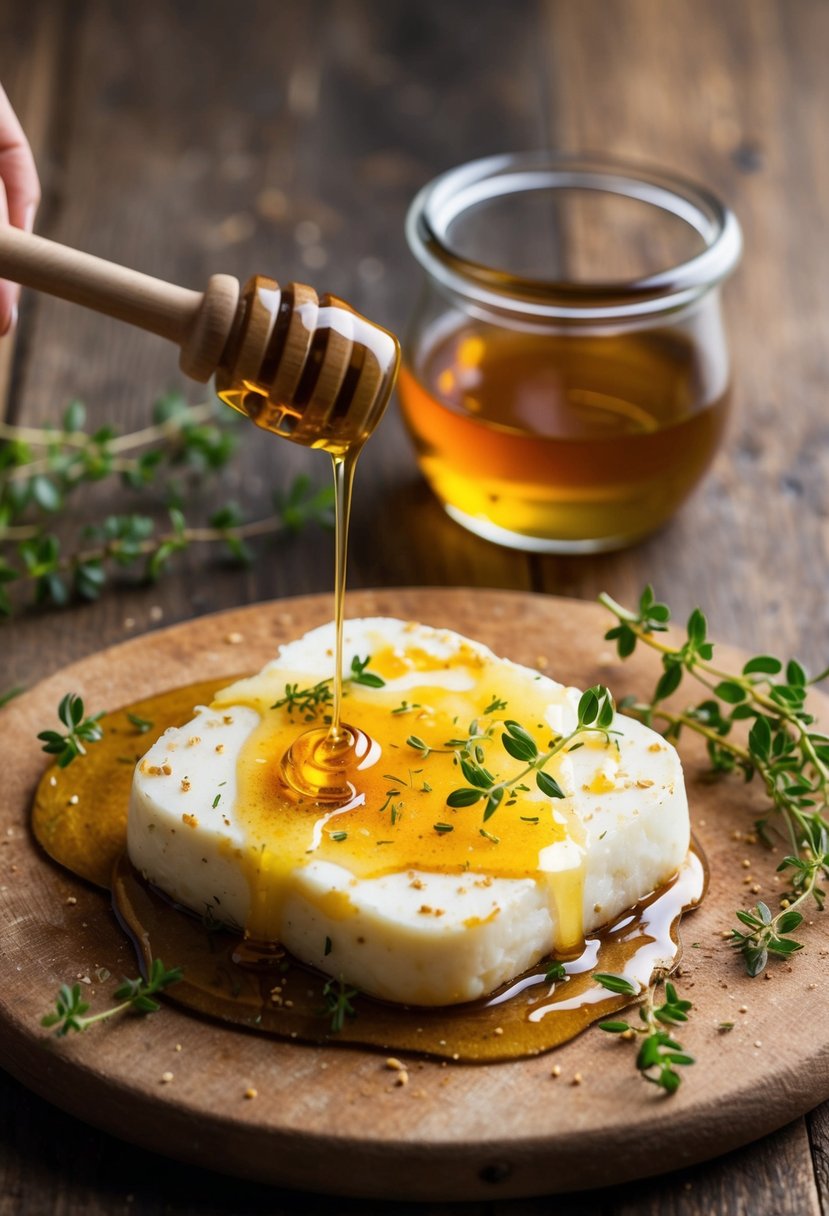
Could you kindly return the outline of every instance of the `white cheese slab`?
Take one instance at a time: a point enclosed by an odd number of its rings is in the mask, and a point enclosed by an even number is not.
[[[378,997],[404,1003],[428,1005],[454,1004],[484,996],[548,954],[556,938],[556,908],[550,897],[549,871],[583,866],[583,921],[586,934],[605,924],[671,878],[686,857],[690,835],[687,802],[678,754],[659,734],[619,714],[613,723],[619,750],[584,746],[563,758],[557,776],[567,795],[564,804],[532,791],[540,811],[566,812],[579,824],[578,839],[565,839],[539,852],[537,870],[523,878],[493,878],[482,872],[450,874],[414,870],[358,879],[346,866],[311,857],[293,872],[282,915],[281,943],[299,959]],[[240,750],[261,719],[249,706],[224,703],[220,710],[200,707],[189,724],[165,732],[136,767],[128,823],[128,852],[134,864],[158,887],[191,910],[243,928],[251,911],[251,885],[235,855],[247,845],[237,805],[236,763]],[[391,645],[450,659],[462,650],[524,674],[533,698],[544,695],[550,729],[565,733],[575,725],[579,693],[529,669],[520,669],[454,632],[382,618],[346,622],[345,655],[369,655]],[[257,689],[264,705],[283,692],[287,674],[304,673],[309,685],[332,671],[333,626],[328,624],[283,648],[259,676],[232,687],[248,700]],[[456,694],[465,677],[455,666],[443,674],[447,696]],[[411,672],[387,683],[384,693],[397,696],[414,685]],[[474,681],[474,663],[465,678]]]

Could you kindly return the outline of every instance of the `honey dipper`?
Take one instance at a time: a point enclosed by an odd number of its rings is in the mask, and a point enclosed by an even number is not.
[[[399,361],[399,346],[393,335],[361,316],[340,299],[295,282],[282,287],[270,277],[254,276],[242,290],[234,276],[213,274],[204,293],[184,288],[5,225],[0,227],[0,276],[127,322],[175,342],[181,348],[180,366],[186,375],[204,383],[214,375],[219,396],[263,428],[309,447],[321,447],[336,454],[359,446],[373,430],[388,401]]]

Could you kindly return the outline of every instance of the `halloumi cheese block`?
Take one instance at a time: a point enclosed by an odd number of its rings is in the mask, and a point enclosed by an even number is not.
[[[330,623],[291,643],[257,675],[222,690],[211,707],[198,707],[191,723],[165,732],[136,767],[128,823],[128,855],[146,878],[186,908],[244,931],[255,941],[278,942],[301,960],[378,998],[410,1004],[435,1005],[465,1002],[489,993],[554,951],[571,957],[589,934],[671,879],[689,851],[689,817],[680,761],[671,744],[637,721],[616,714],[608,732],[584,732],[560,748],[577,724],[580,692],[502,658],[453,632],[383,617],[346,621],[344,644],[346,682],[343,717],[360,738],[348,798],[339,806],[292,793],[285,785],[283,758],[300,731],[324,724],[331,711],[334,629]],[[485,798],[455,809],[446,802],[451,791],[471,787],[461,761],[473,758],[506,791],[498,808],[484,820]],[[565,796],[551,798],[536,783],[536,771],[505,748],[506,722],[519,722],[542,754],[561,748],[543,767]],[[376,687],[358,683],[361,671],[374,674]]]

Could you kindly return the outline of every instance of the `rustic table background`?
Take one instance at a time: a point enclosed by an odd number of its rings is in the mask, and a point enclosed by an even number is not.
[[[725,294],[736,369],[736,412],[728,443],[703,486],[670,529],[628,553],[586,558],[524,557],[470,537],[445,518],[420,481],[398,417],[390,415],[360,461],[350,572],[351,587],[416,584],[505,587],[593,598],[602,588],[629,602],[649,579],[682,617],[698,602],[707,609],[716,635],[747,647],[794,653],[814,668],[829,653],[829,410],[829,250],[825,219],[829,205],[829,4],[815,0],[471,0],[384,4],[370,0],[149,1],[133,6],[113,0],[7,0],[0,9],[0,76],[33,142],[45,190],[37,228],[42,234],[189,286],[202,288],[213,271],[310,280],[396,330],[403,326],[419,280],[401,236],[405,209],[414,192],[436,172],[477,155],[531,147],[606,150],[661,163],[707,182],[735,207],[745,229],[746,260]],[[0,1084],[0,1214],[80,1213],[388,1213],[402,1206],[293,1195],[179,1166],[88,1130],[4,1078]],[[242,573],[196,547],[154,588],[124,581],[95,604],[20,616],[0,634],[0,687],[32,682],[63,664],[138,631],[243,602],[330,589],[330,536],[312,529],[265,551],[256,566]],[[55,418],[73,396],[86,401],[92,421],[129,429],[145,424],[152,399],[173,385],[198,400],[198,387],[182,385],[172,348],[148,336],[55,301],[25,295],[17,339],[0,342],[0,417],[33,425]],[[812,1216],[829,1213],[829,1105],[759,1143],[679,1175],[571,1198],[478,1203],[458,1212],[529,1216],[545,1213]],[[235,496],[249,512],[267,513],[271,489],[303,470],[324,481],[323,457],[261,439],[251,427],[241,454],[213,492],[218,502]],[[118,492],[85,500],[87,509],[118,510]],[[413,1215],[436,1216],[445,1205],[405,1206]]]

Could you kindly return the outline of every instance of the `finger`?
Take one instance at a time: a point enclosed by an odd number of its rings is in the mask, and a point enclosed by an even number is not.
[[[36,168],[29,144],[5,92],[0,84],[0,178],[5,185],[7,205],[7,218],[14,226],[31,231],[40,197],[40,186]]]
[[[17,302],[20,291],[19,285],[0,279],[0,336],[4,335],[12,329],[16,320]],[[8,224],[8,208],[6,196],[2,180],[0,180],[0,225]]]

